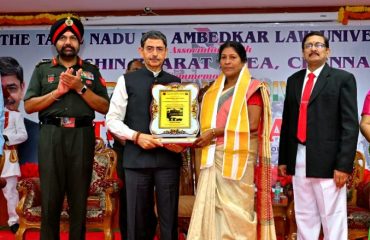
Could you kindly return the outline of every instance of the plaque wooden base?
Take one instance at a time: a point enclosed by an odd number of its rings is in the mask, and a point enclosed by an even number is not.
[[[192,146],[194,142],[197,139],[194,137],[189,137],[187,138],[159,138],[160,142],[166,145],[167,144],[174,144],[184,146]]]

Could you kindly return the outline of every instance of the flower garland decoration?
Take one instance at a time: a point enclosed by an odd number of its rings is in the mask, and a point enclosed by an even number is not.
[[[56,21],[61,18],[68,17],[74,17],[79,19],[80,18],[76,15],[70,13],[58,14],[54,14],[44,13],[42,14],[32,15],[18,16],[4,15],[0,15],[0,25],[6,25],[10,26],[19,25],[50,25],[54,23]]]
[[[370,7],[362,6],[346,6],[345,8],[341,7],[339,10],[338,15],[338,22],[340,22],[344,25],[347,25],[349,19],[361,20],[370,19]]]

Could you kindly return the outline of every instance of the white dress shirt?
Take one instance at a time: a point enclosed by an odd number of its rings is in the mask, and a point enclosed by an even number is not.
[[[306,175],[306,146],[302,144],[298,143],[298,146],[296,160],[295,172],[295,176],[305,177]],[[312,72],[315,76],[313,85],[312,90],[314,89],[315,84],[317,81],[318,77],[322,70],[324,66],[323,64],[322,66]],[[306,72],[302,89],[302,96],[306,84],[308,80],[308,74],[312,73],[307,69]]]
[[[106,125],[109,131],[117,138],[122,142],[126,140],[133,140],[134,135],[136,131],[129,128],[123,121],[125,118],[128,101],[128,96],[125,81],[124,75],[121,75],[117,81],[117,84],[114,90],[110,103],[109,110],[106,116]],[[156,77],[159,75],[160,71],[158,72],[153,72],[153,76]]]

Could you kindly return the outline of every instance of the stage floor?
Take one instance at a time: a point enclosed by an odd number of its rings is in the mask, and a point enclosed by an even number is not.
[[[15,240],[15,235],[8,230],[0,228],[0,240]],[[91,240],[100,240],[104,239],[104,237],[103,232],[87,232],[86,235],[86,239]],[[25,240],[39,240],[39,232],[35,230],[30,230],[26,232]],[[68,240],[68,233],[66,232],[60,234],[60,240]],[[114,233],[114,239],[117,240],[121,240],[121,236],[119,232],[117,231],[115,232]],[[183,234],[180,234],[178,239],[180,240],[184,240],[186,239]],[[283,240],[283,238],[278,236],[277,240]],[[157,236],[152,240],[158,240]]]
[[[104,239],[104,237],[103,232],[87,232],[86,235],[86,239],[93,240],[100,240]],[[15,235],[9,231],[7,230],[0,230],[0,240],[15,240]],[[39,240],[39,232],[37,231],[27,231],[26,234],[25,240]],[[61,233],[60,235],[60,239],[63,240],[68,240],[68,233]],[[119,232],[115,232],[114,234],[115,236],[114,240],[121,240],[121,237]]]

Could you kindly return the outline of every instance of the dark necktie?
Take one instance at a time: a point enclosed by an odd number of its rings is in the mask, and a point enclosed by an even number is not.
[[[299,111],[298,127],[297,132],[297,136],[298,140],[302,143],[305,143],[306,141],[307,118],[307,109],[310,97],[310,96],[313,86],[315,76],[313,73],[309,73],[308,76],[308,80],[305,86],[302,96]]]

